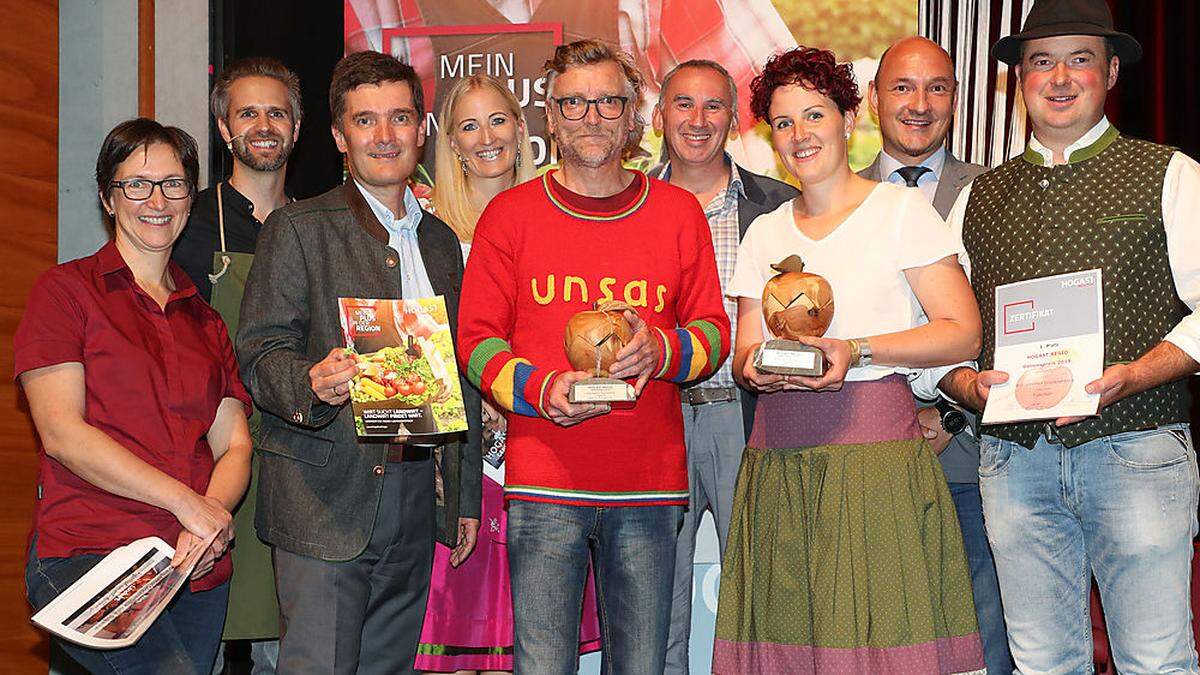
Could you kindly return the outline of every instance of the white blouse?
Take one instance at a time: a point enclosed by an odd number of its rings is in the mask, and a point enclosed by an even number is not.
[[[831,285],[834,298],[834,316],[825,337],[847,339],[903,331],[928,322],[903,272],[908,269],[923,267],[962,252],[962,248],[939,215],[918,190],[881,182],[837,228],[819,240],[810,239],[795,225],[792,200],[753,220],[739,248],[736,267],[727,295],[761,300],[766,282],[777,273],[770,266],[795,253],[805,262],[805,271],[823,276]],[[849,370],[846,381],[875,380],[896,372],[908,374],[914,369],[875,365]],[[763,319],[760,323],[765,340],[771,335]]]

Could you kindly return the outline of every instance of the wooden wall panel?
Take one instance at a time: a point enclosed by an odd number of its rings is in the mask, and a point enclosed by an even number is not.
[[[58,5],[57,0],[0,0],[0,101],[0,251],[4,251],[0,269],[0,515],[0,673],[46,673],[46,639],[30,625],[23,578],[25,543],[30,526],[35,490],[37,454],[31,423],[12,379],[12,337],[34,279],[57,261]]]

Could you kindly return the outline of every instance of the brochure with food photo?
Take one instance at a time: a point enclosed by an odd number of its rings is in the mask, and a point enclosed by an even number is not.
[[[357,372],[349,392],[358,435],[366,437],[422,436],[467,431],[467,421],[444,297],[415,299],[381,299],[339,298],[339,313],[348,355],[357,362]]]

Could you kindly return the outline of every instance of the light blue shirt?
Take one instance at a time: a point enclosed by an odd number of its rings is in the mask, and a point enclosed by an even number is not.
[[[422,212],[418,201],[410,188],[405,186],[403,194],[403,200],[406,216],[399,218],[386,206],[367,190],[357,180],[353,180],[355,185],[363,196],[373,213],[389,234],[388,245],[399,254],[399,264],[402,282],[402,298],[407,299],[427,298],[435,295],[428,276],[418,243],[417,230],[422,218]]]
[[[918,165],[931,169],[918,178],[918,188],[931,204],[935,197],[940,177],[946,162],[946,149],[942,148],[931,155]],[[881,150],[880,157],[880,175],[888,182],[902,186],[907,184],[897,171],[905,165]]]

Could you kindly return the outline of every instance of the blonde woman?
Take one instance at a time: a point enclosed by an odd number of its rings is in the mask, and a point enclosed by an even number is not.
[[[433,210],[456,232],[467,253],[480,214],[495,195],[504,190],[531,179],[536,175],[531,144],[524,117],[517,100],[510,90],[498,80],[486,74],[478,74],[458,81],[446,97],[438,118],[439,132],[436,138],[436,184],[433,197]]]
[[[506,516],[503,504],[505,419],[485,403],[484,455],[481,524],[474,556],[467,557],[441,544],[436,549],[428,604],[415,668],[433,672],[482,673],[512,671],[513,615],[506,545]],[[436,141],[436,171],[432,210],[457,233],[466,260],[478,217],[496,194],[534,177],[533,156],[527,126],[516,97],[502,82],[484,73],[459,80],[447,95],[438,118],[439,132]],[[580,652],[596,651],[600,646],[594,595],[590,580],[583,604]]]

